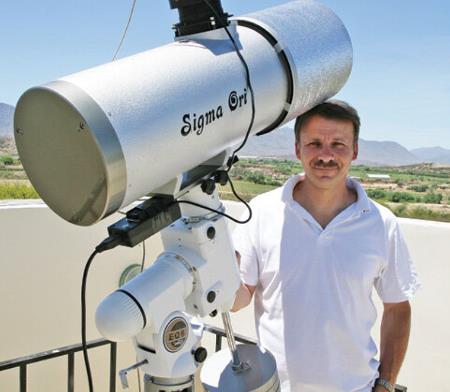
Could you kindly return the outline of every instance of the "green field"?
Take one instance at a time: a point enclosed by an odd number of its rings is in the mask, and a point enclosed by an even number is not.
[[[397,216],[411,218],[450,222],[450,166],[440,166],[428,164],[402,167],[379,167],[353,166],[350,171],[350,176],[355,177],[362,183],[371,198],[391,209]],[[243,159],[231,170],[231,175],[234,180],[236,190],[246,201],[259,194],[283,184],[291,175],[302,172],[302,168],[299,162],[295,161],[271,159]],[[369,178],[369,174],[387,174],[390,178],[386,180],[373,179]],[[222,194],[223,198],[235,200],[229,188],[225,188]]]
[[[450,222],[450,166],[440,166],[428,164],[402,167],[377,167],[353,166],[350,171],[350,175],[357,178],[363,185],[371,198],[391,209],[397,216],[411,218]],[[260,194],[271,190],[283,184],[288,178],[294,174],[302,172],[302,167],[298,161],[270,159],[243,159],[234,166],[231,172],[231,176],[236,190],[241,197],[247,201]],[[40,198],[29,182],[17,158],[12,159],[8,156],[0,156],[0,199],[29,199]],[[227,200],[236,200],[229,185],[219,188],[220,197]],[[370,179],[369,174],[389,174],[389,180]]]
[[[249,201],[254,197],[259,194],[269,191],[277,187],[274,185],[257,184],[252,182],[235,180],[233,182],[236,191],[240,197],[247,201]],[[232,193],[230,185],[229,185],[219,187],[219,193],[221,198],[225,200],[237,200]]]

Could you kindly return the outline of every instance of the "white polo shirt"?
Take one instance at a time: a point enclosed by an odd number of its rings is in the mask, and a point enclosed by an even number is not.
[[[361,186],[350,178],[348,184],[357,191],[357,201],[343,211],[323,229],[311,215],[293,199],[293,189],[302,176],[294,176],[282,187],[257,197],[251,202],[254,218],[247,225],[238,225],[233,235],[235,246],[241,255],[241,278],[244,283],[257,286],[255,293],[255,314],[258,337],[261,344],[272,352],[276,359],[283,392],[369,392],[378,374],[377,347],[369,334],[377,316],[371,293],[374,286],[383,302],[402,302],[412,297],[419,283],[404,240],[394,215],[387,209],[369,199]]]

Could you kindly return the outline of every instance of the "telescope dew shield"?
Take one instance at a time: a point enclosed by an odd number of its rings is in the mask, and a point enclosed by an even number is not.
[[[50,208],[67,221],[81,225],[90,225],[160,187],[179,175],[207,161],[243,140],[251,118],[251,101],[242,64],[224,30],[216,30],[186,37],[174,43],[64,77],[59,80],[27,91],[18,102],[14,119],[16,144],[26,172],[37,191]],[[248,65],[255,96],[255,121],[251,134],[270,131],[337,93],[345,83],[351,71],[352,53],[350,38],[339,18],[327,8],[315,1],[305,0],[292,2],[236,19],[230,28]]]

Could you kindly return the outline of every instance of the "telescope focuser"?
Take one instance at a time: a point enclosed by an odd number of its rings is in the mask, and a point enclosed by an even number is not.
[[[172,27],[175,31],[175,36],[178,37],[200,33],[221,28],[229,25],[228,17],[232,16],[224,12],[220,0],[169,0],[171,9],[178,9],[180,22]]]

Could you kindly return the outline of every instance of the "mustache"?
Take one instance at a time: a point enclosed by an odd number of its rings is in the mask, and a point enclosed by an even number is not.
[[[317,168],[333,168],[338,167],[338,165],[336,161],[332,160],[326,162],[321,159],[318,159],[314,161],[313,165]]]

